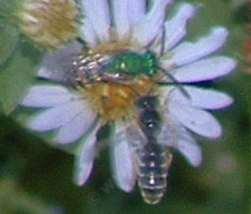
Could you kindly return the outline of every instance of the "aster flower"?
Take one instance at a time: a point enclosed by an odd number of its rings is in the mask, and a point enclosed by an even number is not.
[[[143,97],[148,95],[149,91],[160,100],[158,110],[161,114],[162,122],[161,128],[157,138],[158,143],[169,149],[173,148],[181,152],[191,165],[196,166],[200,165],[202,158],[200,146],[195,142],[194,135],[198,135],[211,139],[216,139],[220,137],[222,132],[220,124],[207,110],[213,110],[223,108],[231,104],[233,100],[225,93],[190,85],[194,83],[212,80],[226,75],[233,70],[236,64],[233,59],[221,55],[211,56],[225,44],[228,33],[225,28],[218,26],[211,29],[208,34],[194,42],[182,41],[186,34],[187,23],[196,13],[197,8],[191,4],[185,3],[181,4],[176,14],[166,20],[166,9],[171,4],[171,0],[155,0],[147,11],[145,0],[113,0],[109,6],[107,0],[86,0],[81,2],[82,11],[85,16],[81,30],[81,35],[87,46],[90,54],[109,56],[126,52],[132,52],[141,54],[150,51],[156,55],[159,64],[169,75],[163,77],[162,81],[170,81],[170,75],[181,84],[188,84],[182,87],[188,95],[187,97],[177,85],[159,85],[154,77],[143,76],[134,80],[127,86],[116,83],[107,83],[99,82],[82,86],[70,87],[60,84],[47,84],[32,86],[22,103],[23,106],[43,109],[28,121],[28,127],[37,132],[56,131],[53,141],[55,145],[63,145],[78,142],[79,146],[79,152],[76,158],[75,182],[79,185],[85,184],[92,170],[98,144],[97,134],[103,124],[111,124],[115,127],[110,142],[114,178],[118,186],[126,192],[132,191],[138,178],[135,167],[135,155],[132,144],[140,140],[137,122],[138,111],[136,104],[138,96]],[[62,83],[69,83],[69,76],[75,64],[71,62],[78,57],[86,61],[87,59],[80,43],[76,42],[55,53],[46,55],[38,72],[40,77]],[[94,61],[94,69],[89,68],[93,73],[99,64]],[[137,96],[132,92],[137,91]]]

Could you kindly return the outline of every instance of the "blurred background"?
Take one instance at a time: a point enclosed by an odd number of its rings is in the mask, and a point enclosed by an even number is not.
[[[215,87],[228,93],[234,97],[236,104],[225,110],[218,111],[214,114],[221,122],[224,128],[224,137],[218,142],[208,142],[203,139],[199,139],[203,149],[204,159],[202,166],[194,170],[179,154],[175,154],[173,164],[171,168],[167,192],[162,202],[156,206],[149,206],[143,202],[137,188],[132,194],[127,194],[117,189],[112,179],[108,153],[106,149],[100,154],[88,184],[84,187],[77,187],[72,183],[73,167],[73,156],[60,150],[51,147],[41,139],[24,129],[15,119],[20,110],[13,111],[27,86],[32,84],[37,66],[40,62],[43,51],[31,44],[11,23],[0,17],[0,101],[1,105],[0,122],[0,214],[78,214],[82,213],[91,214],[143,213],[160,214],[168,213],[201,214],[251,214],[251,4],[244,0],[191,0],[187,2],[202,3],[199,13],[189,26],[189,39],[193,39],[207,32],[210,26],[217,25],[225,25],[230,31],[230,38],[223,53],[236,58],[239,62],[239,66],[233,74],[221,80],[215,82]],[[8,7],[7,0],[0,0],[0,11]]]

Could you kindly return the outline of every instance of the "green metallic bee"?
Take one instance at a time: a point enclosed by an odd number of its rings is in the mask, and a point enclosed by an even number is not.
[[[176,85],[186,97],[190,97],[184,89],[181,83],[178,82],[170,73],[160,66],[157,58],[156,54],[148,50],[144,53],[139,53],[130,51],[111,56],[109,56],[98,54],[91,55],[85,54],[80,54],[77,59],[73,63],[73,67],[72,72],[75,79],[81,83],[79,84],[86,84],[90,83],[103,81],[104,82],[114,82],[124,84],[128,81],[131,81],[138,77],[144,75],[151,78],[160,73],[162,73],[168,77],[171,80],[167,82],[156,82],[160,84],[171,85]]]

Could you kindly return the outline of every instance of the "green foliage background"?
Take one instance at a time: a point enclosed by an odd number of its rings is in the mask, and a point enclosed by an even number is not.
[[[166,196],[161,204],[153,207],[143,203],[137,190],[130,194],[124,193],[117,189],[113,182],[110,170],[107,150],[103,151],[100,155],[89,183],[83,189],[76,186],[72,183],[73,156],[49,146],[39,138],[30,133],[14,120],[17,113],[13,111],[26,92],[26,89],[34,83],[34,77],[42,55],[42,51],[33,46],[6,18],[0,18],[0,106],[1,111],[0,116],[0,214],[44,214],[85,213],[90,214],[141,213],[162,214],[166,213],[203,214],[231,214],[240,213],[247,214],[251,213],[251,98],[251,76],[244,73],[246,66],[243,59],[243,47],[245,39],[251,36],[243,30],[251,19],[251,12],[245,7],[234,7],[232,0],[191,0],[187,2],[201,3],[200,12],[189,26],[189,38],[193,40],[207,32],[210,26],[217,25],[227,26],[231,34],[224,53],[239,60],[239,66],[236,72],[222,81],[215,82],[216,87],[231,94],[235,99],[235,104],[226,111],[216,112],[216,115],[222,123],[226,133],[220,143],[201,142],[204,154],[204,161],[202,166],[197,169],[190,167],[178,153],[175,157],[170,173],[168,190]],[[0,0],[0,15],[4,8],[7,0]]]

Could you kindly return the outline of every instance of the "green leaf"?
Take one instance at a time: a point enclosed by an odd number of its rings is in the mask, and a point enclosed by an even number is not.
[[[46,203],[42,201],[38,198],[22,189],[17,183],[9,179],[6,179],[6,178],[1,180],[0,185],[0,207],[1,213],[17,213],[36,214],[53,213],[54,207],[53,207]]]
[[[14,110],[25,94],[26,90],[30,87],[36,75],[36,66],[40,57],[40,53],[31,47],[24,44],[19,43],[17,49],[12,58],[8,60],[8,61],[4,66],[0,67],[0,101],[2,110],[4,114],[10,114]]]
[[[198,14],[192,19],[188,28],[189,34],[190,36],[195,37],[200,36],[204,34],[207,34],[212,27],[217,26],[223,26],[227,27],[231,20],[231,15],[232,13],[230,5],[224,1],[214,0],[199,0],[201,1],[194,0],[190,0],[191,3],[196,3],[194,4],[198,6]]]
[[[9,57],[13,54],[14,51],[19,38],[19,33],[16,28],[3,22],[0,22],[0,61],[0,65],[1,65],[7,61]]]

